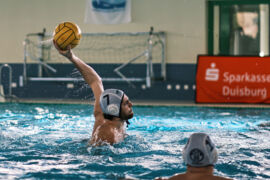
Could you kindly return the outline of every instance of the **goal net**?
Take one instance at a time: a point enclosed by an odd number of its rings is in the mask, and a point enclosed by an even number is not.
[[[110,64],[118,64],[121,66],[117,71],[129,64],[145,64],[147,68],[148,74],[153,79],[152,69],[153,64],[159,67],[159,77],[166,78],[165,51],[166,38],[164,32],[153,32],[151,28],[151,32],[141,32],[131,33],[127,32],[115,33],[83,33],[79,45],[73,49],[74,53],[80,58],[87,63]],[[24,44],[24,56],[25,66],[29,63],[39,63],[44,68],[54,69],[49,64],[60,63],[69,63],[66,59],[57,52],[52,43],[52,34],[47,34],[45,30],[41,33],[33,33],[27,34]],[[119,75],[122,79],[126,77]]]

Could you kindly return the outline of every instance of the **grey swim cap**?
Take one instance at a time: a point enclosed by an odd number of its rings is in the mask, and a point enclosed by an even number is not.
[[[114,89],[107,89],[101,94],[100,99],[100,105],[103,112],[105,114],[117,117],[120,117],[121,108],[121,104],[123,99],[124,93],[122,90]]]
[[[190,137],[183,151],[183,156],[184,162],[188,165],[195,167],[202,167],[210,165],[214,165],[217,161],[218,154],[214,144],[212,142],[210,138],[207,134],[203,133],[195,133],[190,136]]]

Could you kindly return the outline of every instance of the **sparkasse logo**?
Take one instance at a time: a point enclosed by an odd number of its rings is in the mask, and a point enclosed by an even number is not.
[[[220,69],[216,68],[216,64],[215,63],[211,63],[211,67],[206,69],[205,76],[205,80],[208,81],[218,81],[219,79],[219,70]]]

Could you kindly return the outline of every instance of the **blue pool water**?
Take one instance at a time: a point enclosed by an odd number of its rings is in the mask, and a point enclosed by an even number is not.
[[[237,179],[270,179],[270,127],[260,125],[270,121],[270,109],[256,108],[221,108],[199,107],[144,107],[140,106],[134,107],[135,118],[131,119],[131,124],[127,130],[128,137],[121,143],[113,146],[93,147],[87,146],[87,141],[91,136],[94,120],[91,105],[59,105],[37,104],[11,104],[0,104],[0,179],[125,179],[153,179],[160,176],[168,177],[176,173],[180,173],[186,170],[181,154],[188,137],[194,132],[204,132],[208,133],[217,147],[219,154],[219,158],[215,170],[216,175],[225,176]]]

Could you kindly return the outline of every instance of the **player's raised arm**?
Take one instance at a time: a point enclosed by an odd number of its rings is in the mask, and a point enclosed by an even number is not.
[[[90,66],[85,63],[79,58],[75,56],[71,49],[75,47],[79,44],[81,37],[81,31],[78,25],[72,22],[64,22],[59,24],[58,24],[55,29],[53,35],[53,41],[54,45],[60,54],[61,54],[71,61],[77,68],[81,73],[86,82],[88,83],[90,87],[91,87],[96,99],[99,100],[100,95],[103,91],[103,87],[101,79],[94,69]]]
[[[93,92],[96,99],[95,104],[95,112],[97,110],[101,112],[99,102],[99,98],[102,92],[104,91],[102,81],[100,77],[94,69],[90,66],[86,64],[86,63],[76,56],[74,54],[72,51],[70,46],[66,49],[68,50],[61,50],[58,45],[54,42],[54,45],[58,51],[58,52],[64,56],[75,65],[78,70],[79,70],[87,84],[91,87]]]

